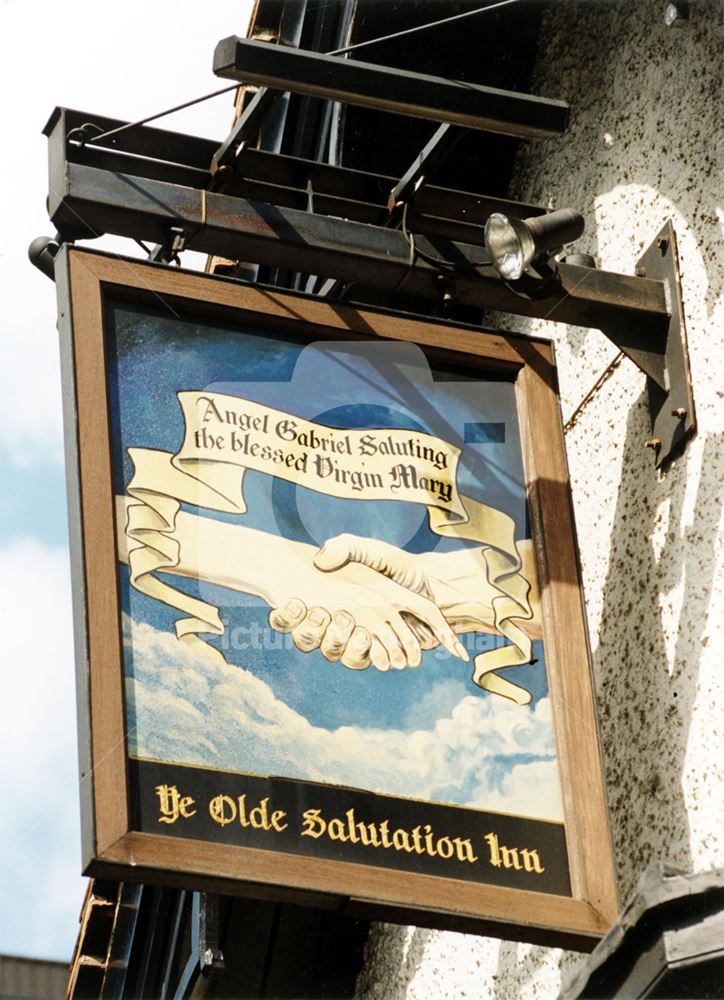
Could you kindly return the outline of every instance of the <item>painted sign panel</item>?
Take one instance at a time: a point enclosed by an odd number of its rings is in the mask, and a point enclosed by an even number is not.
[[[464,918],[489,917],[519,899],[559,900],[567,933],[596,937],[596,926],[581,927],[576,817],[563,808],[571,770],[557,720],[557,642],[546,622],[553,584],[541,595],[540,548],[533,536],[541,505],[524,458],[531,441],[522,377],[525,349],[459,350],[475,338],[441,328],[282,297],[212,279],[171,274],[135,264],[133,288],[101,278],[113,265],[102,256],[74,253],[69,270],[71,302],[75,268],[93,302],[73,306],[74,392],[82,427],[82,355],[89,349],[106,407],[99,442],[107,455],[105,569],[115,594],[117,655],[106,673],[120,694],[111,725],[123,731],[123,780],[102,767],[126,804],[113,820],[127,841],[147,846],[149,872],[198,873],[200,844],[213,858],[235,857],[212,871],[215,877],[264,882],[251,862],[277,862],[270,883],[328,892],[344,871],[353,881],[345,896],[375,899],[365,879],[388,871],[394,891],[380,905],[419,905],[429,878],[502,895],[499,904],[459,908]],[[90,867],[122,863],[118,839],[104,852],[99,842],[99,794],[91,801]],[[79,526],[89,601],[95,572],[88,546],[88,500],[81,489]],[[88,767],[99,758],[91,725]],[[204,288],[205,306],[189,292],[192,284]],[[285,877],[279,858],[298,874]],[[92,651],[89,699],[94,698]]]

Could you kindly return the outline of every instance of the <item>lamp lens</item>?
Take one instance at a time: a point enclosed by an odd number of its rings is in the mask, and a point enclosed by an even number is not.
[[[521,239],[519,234],[506,216],[499,213],[494,213],[489,216],[485,226],[484,235],[485,243],[494,266],[502,277],[509,280],[517,280],[522,276],[526,263]]]

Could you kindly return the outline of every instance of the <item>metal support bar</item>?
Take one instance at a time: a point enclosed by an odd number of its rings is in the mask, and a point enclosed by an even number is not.
[[[448,122],[475,129],[529,139],[543,139],[561,134],[567,127],[569,106],[562,102],[465,82],[454,81],[384,66],[231,36],[219,42],[214,53],[213,71],[218,76],[249,84],[257,84],[284,91],[290,91],[441,122]]]
[[[341,279],[363,287],[398,289],[408,295],[437,300],[439,293],[436,278],[440,270],[421,257],[410,263],[410,246],[402,232],[199,190],[145,178],[114,173],[68,162],[52,180],[48,213],[58,228],[81,221],[94,233],[102,232],[166,243],[171,226],[184,230],[188,249]],[[640,346],[640,357],[650,376],[663,385],[663,364],[654,338],[664,336],[669,319],[663,282],[560,264],[558,282],[550,284],[542,298],[523,298],[503,282],[481,247],[448,240],[431,241],[421,236],[416,242],[423,253],[446,261],[456,269],[452,278],[457,303],[601,329],[614,326],[631,331],[629,338]]]
[[[234,125],[228,137],[215,152],[212,158],[210,168],[211,174],[215,176],[222,167],[230,166],[239,152],[242,143],[256,136],[263,119],[279,97],[281,92],[264,87],[259,89]]]
[[[225,968],[224,956],[220,946],[220,901],[217,895],[206,893],[201,893],[199,903],[198,943],[197,952],[198,959],[202,974],[208,977],[213,973]]]
[[[413,194],[417,195],[423,186],[456,146],[463,133],[458,127],[448,124],[444,124],[439,127],[408,169],[389,194],[388,209],[391,213],[400,202],[408,202]]]
[[[209,165],[219,143],[147,126],[121,131],[105,141],[83,144],[80,137],[83,124],[91,121],[95,127],[89,134],[120,128],[125,122],[85,112],[56,108],[46,127],[53,177],[63,175],[65,161],[91,166],[113,173],[141,176],[199,189],[210,187]],[[388,220],[387,198],[396,178],[244,147],[236,156],[233,175],[224,182],[224,193],[293,208],[306,208],[310,183],[314,193],[315,211],[373,225],[384,225]],[[482,223],[493,212],[498,212],[521,219],[545,213],[543,207],[427,185],[417,193],[409,221],[415,232],[483,245]],[[63,238],[87,238],[92,234],[80,223]]]

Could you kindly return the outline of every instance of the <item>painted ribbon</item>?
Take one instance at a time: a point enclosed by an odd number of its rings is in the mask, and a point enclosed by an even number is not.
[[[442,537],[473,541],[480,546],[485,562],[492,629],[511,643],[476,656],[472,680],[481,688],[525,705],[530,701],[530,692],[497,673],[500,669],[530,662],[533,642],[519,622],[532,620],[531,585],[532,565],[526,565],[525,574],[511,516],[459,493],[455,482],[460,449],[432,435],[394,428],[344,429],[328,427],[240,397],[210,392],[179,392],[185,423],[184,443],[176,454],[153,449],[130,448],[135,472],[127,488],[128,496],[117,498],[118,547],[121,560],[128,563],[131,583],[139,592],[179,610],[184,616],[176,622],[177,637],[188,645],[201,641],[200,634],[222,636],[225,629],[216,606],[172,587],[157,575],[180,573],[181,563],[197,565],[199,579],[205,580],[200,555],[187,551],[195,545],[193,531],[183,531],[183,554],[177,528],[182,504],[215,512],[242,515],[247,511],[242,488],[245,469],[252,469],[341,499],[398,500],[425,503],[431,530]],[[183,518],[198,517],[200,526],[209,518],[184,512]]]

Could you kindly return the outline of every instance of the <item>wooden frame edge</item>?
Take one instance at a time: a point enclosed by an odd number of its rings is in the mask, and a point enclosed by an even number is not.
[[[294,900],[311,893],[318,904],[335,907],[352,905],[369,910],[379,904],[388,914],[398,908],[419,913],[427,910],[448,920],[518,931],[525,928],[552,936],[558,931],[591,942],[592,948],[607,929],[608,923],[585,901],[561,896],[427,875],[404,873],[412,888],[409,899],[400,901],[398,892],[390,888],[389,870],[343,861],[336,862],[283,852],[184,840],[182,846],[192,845],[198,864],[193,873],[199,880],[214,879],[245,893],[251,887],[259,897],[268,896],[270,885],[279,898]],[[99,872],[131,867],[136,875],[142,870],[153,880],[173,882],[179,845],[172,839],[130,830],[93,863]],[[298,868],[301,874],[287,875],[283,883],[276,881],[280,866],[293,873]],[[554,930],[546,922],[552,912],[557,911],[558,919]],[[521,922],[520,913],[525,908],[531,918]],[[421,903],[421,896],[430,897],[432,888],[433,902]]]
[[[88,870],[117,870],[124,864],[166,877],[170,869],[146,856],[151,843],[163,858],[162,839],[129,830],[121,638],[104,651],[95,639],[97,618],[118,618],[118,593],[113,505],[104,529],[96,506],[90,513],[89,493],[105,508],[112,494],[107,397],[98,421],[98,400],[91,390],[100,372],[105,387],[105,360],[103,348],[93,347],[92,332],[102,328],[103,285],[122,286],[182,299],[193,298],[195,309],[223,301],[232,309],[314,325],[418,343],[464,353],[518,371],[518,388],[524,402],[519,411],[526,474],[547,620],[556,620],[555,632],[566,628],[582,641],[588,668],[585,677],[572,676],[561,663],[569,657],[546,626],[546,648],[563,787],[572,789],[564,808],[575,909],[582,922],[559,929],[561,934],[600,937],[615,918],[618,904],[602,777],[580,576],[574,547],[567,557],[565,586],[576,592],[561,596],[560,580],[550,588],[543,583],[558,571],[560,559],[550,542],[549,518],[563,516],[570,539],[575,539],[562,432],[554,388],[555,368],[552,349],[543,342],[517,335],[452,328],[442,323],[392,315],[202,275],[161,268],[141,262],[116,259],[90,251],[71,249],[66,254],[68,279],[65,327],[74,326],[73,344],[86,337],[91,345],[91,364],[71,366],[76,370],[75,401],[79,407],[76,449],[80,473],[80,513],[85,547],[101,565],[97,570],[82,559],[89,608],[86,631],[88,661],[105,665],[91,672],[90,691],[94,859],[88,859]],[[547,908],[566,897],[439,878],[448,887],[461,885],[496,894],[514,893],[509,902],[526,903],[529,896],[546,901]],[[555,422],[556,449],[537,448],[530,422],[545,414]],[[370,867],[304,857],[302,861],[330,869],[339,864],[366,870]],[[579,724],[594,734],[583,754],[576,737]],[[495,922],[496,917],[460,916],[444,908],[434,911],[455,919]],[[416,908],[414,901],[396,899],[379,904],[385,907]],[[552,488],[567,495],[565,510],[552,503]],[[332,891],[325,878],[314,879],[314,894]],[[199,877],[226,878],[218,869],[201,868]],[[563,711],[563,704],[575,704],[576,723]],[[234,848],[251,860],[256,855],[252,848]],[[248,871],[237,876],[247,884],[256,884]],[[579,765],[573,767],[569,749],[575,746]],[[593,810],[581,806],[594,792]],[[88,418],[93,397],[96,423]],[[308,891],[301,885],[290,890],[296,894]],[[384,881],[386,869],[373,869]],[[557,933],[540,925],[539,933]],[[280,853],[257,852],[277,859]],[[341,893],[349,900],[360,893]],[[413,880],[438,878],[416,875]],[[115,775],[123,775],[120,789]]]

